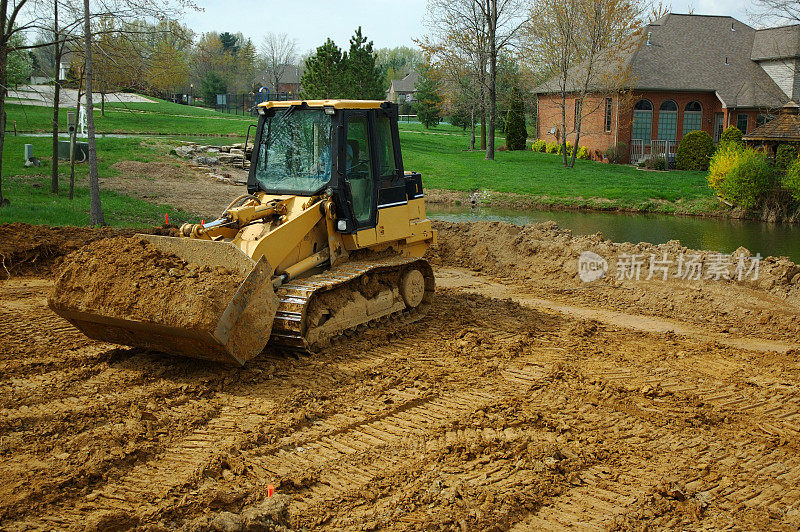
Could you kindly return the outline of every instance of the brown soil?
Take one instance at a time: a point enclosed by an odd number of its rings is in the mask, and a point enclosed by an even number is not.
[[[769,257],[761,261],[757,280],[743,276],[743,280],[707,279],[692,281],[674,278],[676,266],[672,265],[670,277],[665,281],[659,275],[647,281],[650,254],[662,259],[664,253],[674,262],[681,253],[687,257],[698,253],[705,268],[713,258],[711,252],[690,250],[673,241],[662,245],[617,243],[602,239],[600,234],[573,238],[570,231],[561,229],[553,222],[529,225],[523,227],[497,222],[461,223],[433,222],[439,232],[440,246],[430,255],[434,264],[463,267],[502,278],[512,284],[521,284],[525,290],[553,299],[624,312],[664,317],[700,325],[710,330],[742,336],[751,335],[776,339],[795,339],[800,332],[800,267],[785,258]],[[609,273],[605,278],[586,284],[578,277],[578,257],[582,251],[592,251],[603,257],[609,265]],[[644,259],[640,280],[615,278],[615,267],[620,256],[635,254]],[[749,252],[741,247],[738,252],[749,257]]]
[[[587,289],[567,271],[582,241],[553,227],[453,226],[438,224],[441,247],[433,256],[441,283],[427,319],[408,326],[391,322],[344,340],[314,356],[296,358],[268,350],[240,369],[91,341],[50,312],[44,299],[53,286],[48,273],[0,281],[0,528],[11,530],[184,530],[547,529],[701,529],[796,530],[800,516],[800,349],[782,317],[731,334],[703,316],[725,310],[723,295],[751,305],[751,316],[773,315],[797,303],[794,285],[701,284],[701,298],[683,300],[656,282],[624,282],[617,288]],[[756,340],[766,338],[790,347],[782,352],[720,343],[719,338]],[[652,323],[669,321],[682,327],[677,331],[637,326],[648,314]],[[267,499],[270,484],[277,495]]]
[[[225,268],[212,268],[187,262],[174,255],[165,253],[146,241],[135,237],[115,237],[94,242],[67,257],[57,278],[49,302],[53,308],[87,312],[96,312],[102,315],[171,325],[202,330],[213,330],[225,308],[244,279],[244,275]]]
[[[121,173],[117,176],[103,177],[102,182],[103,189],[109,189],[150,202],[170,205],[190,213],[196,213],[199,219],[211,220],[217,217],[233,198],[246,192],[245,186],[222,183],[209,175],[210,171],[221,172],[226,175],[231,174],[241,179],[243,170],[217,167],[199,171],[186,160],[170,159],[159,162],[120,161],[112,166]]]

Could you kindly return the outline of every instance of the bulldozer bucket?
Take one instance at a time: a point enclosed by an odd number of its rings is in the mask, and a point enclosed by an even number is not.
[[[260,353],[269,340],[278,302],[271,280],[273,269],[264,257],[256,263],[232,243],[149,235],[137,235],[166,253],[175,255],[187,262],[212,268],[221,267],[238,272],[244,279],[213,326],[193,328],[155,321],[140,321],[79,308],[66,308],[50,304],[55,312],[78,328],[88,337],[105,342],[139,347],[168,353],[238,365],[242,365]]]

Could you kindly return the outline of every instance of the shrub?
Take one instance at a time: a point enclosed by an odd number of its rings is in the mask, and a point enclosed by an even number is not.
[[[566,143],[566,150],[567,156],[571,156],[572,154],[572,148],[573,148],[572,144],[568,141]],[[562,143],[558,143],[558,147],[557,152],[558,154],[562,154],[563,149],[564,145]]]
[[[783,179],[782,182],[783,187],[787,189],[792,196],[796,201],[800,202],[800,158],[796,158],[792,164],[787,169],[786,174]]]
[[[512,91],[511,100],[507,114],[505,126],[506,144],[509,150],[525,150],[527,139],[527,133],[525,119],[525,110],[523,96],[521,90],[515,86]]]
[[[579,159],[584,160],[589,160],[590,158],[589,151],[587,147],[583,146],[581,146],[578,150],[576,157]]]
[[[775,167],[781,171],[785,171],[792,165],[794,161],[798,159],[798,148],[796,145],[783,143],[779,145],[776,151],[775,162]]]
[[[731,125],[725,129],[721,135],[720,140],[720,146],[729,144],[733,144],[739,146],[743,146],[743,142],[742,139],[743,135],[741,131],[735,126]]]
[[[676,156],[676,164],[678,169],[685,170],[693,170],[704,171],[708,170],[710,159],[714,152],[714,146],[712,138],[707,132],[700,130],[688,132],[679,143]]]
[[[744,208],[749,209],[756,207],[763,196],[767,193],[774,182],[774,172],[768,163],[764,154],[753,149],[739,149],[732,145],[727,145],[712,158],[708,180],[711,187],[720,195],[729,201]]]
[[[654,170],[667,170],[667,164],[666,160],[662,157],[651,157],[639,163],[638,167]]]
[[[532,150],[536,152],[540,152],[543,153],[547,150],[547,144],[543,139],[539,139],[532,143]]]
[[[604,156],[612,163],[616,164],[622,161],[623,158],[627,155],[628,147],[626,143],[622,142],[617,142],[615,145],[611,146],[604,151]]]
[[[551,144],[547,144],[546,149],[546,153],[551,154],[559,153],[560,149],[560,143],[555,143]]]
[[[712,157],[709,164],[709,172],[707,179],[709,187],[719,193],[720,191],[720,185],[737,163],[740,150],[735,145],[728,145],[726,146],[720,146]]]

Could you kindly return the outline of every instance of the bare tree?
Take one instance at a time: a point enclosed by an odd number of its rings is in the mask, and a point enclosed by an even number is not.
[[[642,5],[636,0],[556,0],[537,3],[531,11],[528,25],[525,32],[527,52],[531,61],[539,63],[542,69],[553,74],[546,85],[559,95],[559,105],[561,117],[560,132],[563,166],[574,167],[584,117],[601,110],[605,98],[596,98],[594,107],[587,106],[587,96],[617,95],[631,84],[627,62],[631,52],[639,45],[638,31],[641,26]],[[568,130],[567,101],[574,102],[573,128]],[[567,135],[574,132],[574,148],[570,156],[567,152]]]
[[[265,79],[275,93],[279,92],[279,84],[285,77],[290,68],[294,68],[294,64],[297,59],[296,45],[296,40],[290,39],[288,35],[284,33],[268,33],[264,38],[260,47],[260,61],[263,71]]]
[[[780,23],[780,22],[792,24],[800,22],[800,0],[753,0],[750,4],[749,12],[752,19],[763,24]]]

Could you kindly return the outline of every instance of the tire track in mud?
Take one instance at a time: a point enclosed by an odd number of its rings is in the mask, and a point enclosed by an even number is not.
[[[294,498],[289,506],[292,515],[312,515],[315,506],[335,500],[363,488],[379,476],[391,476],[393,472],[407,465],[407,460],[454,443],[472,440],[511,440],[519,435],[514,429],[498,432],[490,428],[471,430],[446,430],[453,422],[480,409],[528,392],[533,388],[543,385],[550,372],[541,366],[529,366],[504,372],[492,381],[475,388],[464,390],[454,390],[412,403],[385,416],[372,417],[337,433],[298,444],[289,449],[281,448],[269,454],[251,456],[248,460],[262,484],[273,483],[279,486],[293,477],[306,475],[310,471],[317,473],[312,483],[299,492],[300,498]],[[312,526],[319,523],[301,521],[297,526]],[[335,526],[329,522],[325,526]]]
[[[223,403],[217,415],[201,427],[172,445],[155,458],[135,465],[121,477],[96,489],[78,505],[62,505],[48,517],[24,519],[8,526],[13,529],[60,527],[78,529],[85,522],[104,523],[107,516],[123,513],[138,519],[153,515],[178,503],[177,495],[184,492],[181,488],[195,485],[202,480],[203,471],[217,457],[224,457],[232,449],[237,447],[250,435],[264,430],[268,426],[280,397],[288,392],[280,382],[269,382],[266,389],[252,390],[259,387],[249,386],[236,395],[222,392],[214,399]],[[330,376],[334,373],[363,374],[381,366],[390,358],[407,357],[414,351],[414,342],[400,340],[389,347],[377,348],[365,356],[348,357],[331,366],[328,374],[322,373],[312,359],[288,359],[282,356],[266,354],[258,359],[259,366],[271,363],[290,364],[286,369],[291,371],[293,381],[302,381],[310,384],[325,381],[329,387],[338,382]],[[308,428],[305,432],[334,433],[353,423],[352,415],[334,416]],[[387,406],[375,398],[367,398],[358,405],[358,423],[363,422]],[[387,390],[382,394],[392,397],[399,408],[403,408],[406,401],[417,401],[417,395],[399,390]]]

